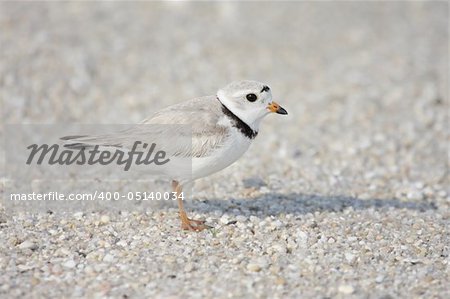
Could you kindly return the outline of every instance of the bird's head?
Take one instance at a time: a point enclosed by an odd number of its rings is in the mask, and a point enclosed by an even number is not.
[[[220,89],[217,93],[217,97],[220,102],[234,114],[238,117],[254,130],[258,132],[260,121],[267,115],[271,113],[286,115],[287,111],[278,104],[272,100],[272,94],[270,88],[265,84],[255,81],[244,80],[242,81],[235,81]]]

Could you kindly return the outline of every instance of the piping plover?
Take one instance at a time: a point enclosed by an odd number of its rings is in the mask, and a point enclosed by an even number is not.
[[[216,96],[208,96],[194,99],[168,107],[156,113],[152,116],[144,120],[141,124],[183,124],[190,125],[192,130],[192,149],[180,148],[176,152],[189,156],[192,160],[192,174],[189,179],[177,178],[171,178],[173,191],[180,195],[182,191],[182,185],[212,174],[221,170],[232,164],[246,152],[253,140],[257,137],[261,120],[267,115],[271,113],[286,115],[287,111],[272,100],[271,90],[268,86],[259,82],[246,80],[233,82],[218,90]],[[201,221],[188,218],[184,209],[182,200],[177,195],[182,228],[186,230],[200,231],[208,227]],[[103,144],[99,138],[83,136],[79,137],[75,136],[62,138],[69,142],[74,142],[78,146],[82,145]],[[123,142],[123,135],[114,139],[114,134],[108,137],[108,143],[116,145]]]

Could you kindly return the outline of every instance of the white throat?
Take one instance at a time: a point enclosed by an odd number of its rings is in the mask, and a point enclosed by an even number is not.
[[[245,109],[245,105],[239,105],[234,102],[229,100],[226,96],[221,95],[219,91],[217,99],[229,110],[237,117],[251,128],[253,131],[258,132],[260,123],[264,116],[270,113],[265,111],[260,111],[256,109],[252,110]]]

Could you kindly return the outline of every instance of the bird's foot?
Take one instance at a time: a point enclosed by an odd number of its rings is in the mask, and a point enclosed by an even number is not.
[[[198,232],[203,231],[203,230],[213,228],[210,226],[206,225],[204,220],[197,220],[191,219],[186,217],[186,219],[182,219],[182,223],[181,226],[183,230],[186,230]]]

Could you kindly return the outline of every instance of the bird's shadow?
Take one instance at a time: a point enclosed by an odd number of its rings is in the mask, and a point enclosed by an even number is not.
[[[226,213],[233,216],[242,215],[250,216],[250,215],[267,217],[268,216],[275,216],[283,214],[303,215],[308,213],[321,212],[341,212],[348,208],[355,210],[360,210],[373,209],[377,210],[390,209],[403,209],[414,210],[422,212],[429,210],[436,210],[437,208],[434,202],[418,201],[407,201],[394,198],[380,199],[376,198],[370,199],[363,199],[347,196],[328,196],[312,194],[292,193],[288,194],[272,193],[268,193],[252,198],[230,198],[226,200],[217,198],[191,201],[188,205],[190,210],[203,213],[212,213],[217,212],[222,213]]]

